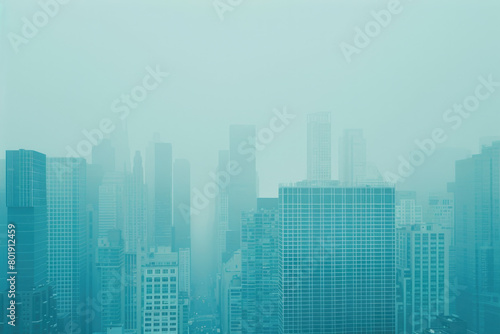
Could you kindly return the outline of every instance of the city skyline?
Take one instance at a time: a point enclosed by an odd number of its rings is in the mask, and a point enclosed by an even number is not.
[[[0,310],[0,334],[495,334],[500,324],[500,93],[499,0],[466,1],[358,0],[350,1],[266,0],[114,0],[100,1],[38,0],[34,2],[0,0]]]

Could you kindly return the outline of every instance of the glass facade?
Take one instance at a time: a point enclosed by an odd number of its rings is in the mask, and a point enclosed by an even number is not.
[[[49,278],[54,284],[58,308],[59,318],[66,318],[73,326],[80,323],[78,311],[87,295],[86,289],[87,283],[87,245],[86,208],[86,163],[84,159],[68,158],[47,158],[47,191],[48,213],[48,264]]]
[[[314,187],[306,184],[279,188],[279,212],[280,216],[279,237],[279,333],[313,334],[352,333],[395,333],[395,234],[394,187],[357,187],[353,188],[333,187]]]
[[[244,213],[242,219],[242,276],[242,309],[243,333],[265,333],[272,334],[278,332],[278,296],[277,292],[278,272],[278,210],[260,210],[256,212]]]

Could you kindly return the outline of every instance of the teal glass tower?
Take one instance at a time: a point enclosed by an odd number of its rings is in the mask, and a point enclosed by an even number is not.
[[[273,334],[278,332],[278,204],[277,198],[258,198],[258,210],[244,213],[242,217],[241,262],[242,304],[242,325],[243,333]]]
[[[378,333],[395,333],[395,238],[394,187],[342,187],[324,184],[319,187],[310,182],[303,182],[293,186],[285,186],[279,188],[279,300],[279,334]]]
[[[81,158],[47,158],[47,191],[48,213],[48,273],[50,281],[53,282],[56,295],[58,319],[63,319],[68,328],[85,328],[80,309],[88,296],[87,289],[88,265],[87,260],[88,240],[86,202],[86,161]]]
[[[483,147],[481,154],[475,155],[468,159],[457,161],[454,187],[455,199],[455,242],[457,283],[460,290],[456,300],[456,311],[459,317],[465,321],[470,329],[479,333],[493,333],[498,332],[498,324],[500,324],[500,212],[500,194],[498,190],[500,186],[500,142],[496,141],[490,147]]]
[[[16,315],[17,319],[15,328],[4,323],[1,332],[6,333],[56,333],[57,327],[56,305],[52,286],[49,282],[48,271],[48,231],[46,177],[46,156],[40,152],[26,150],[6,151],[6,198],[8,223],[15,225],[16,255]],[[5,304],[6,294],[3,298]]]

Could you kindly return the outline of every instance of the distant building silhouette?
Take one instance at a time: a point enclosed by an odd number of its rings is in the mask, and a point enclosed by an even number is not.
[[[316,113],[308,114],[307,131],[307,180],[330,180],[331,178],[332,163],[331,150],[331,114],[328,112],[320,112]]]
[[[363,183],[366,179],[367,168],[366,153],[366,141],[363,135],[363,130],[359,129],[346,129],[339,141],[339,179],[342,184],[347,186],[351,186]]]

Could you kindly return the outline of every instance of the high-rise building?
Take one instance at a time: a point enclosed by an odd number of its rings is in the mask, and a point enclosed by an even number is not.
[[[395,215],[396,227],[410,226],[416,224],[421,224],[423,221],[423,211],[422,206],[417,204],[417,193],[414,191],[396,191],[395,200]]]
[[[121,231],[117,229],[111,229],[107,231],[107,236],[99,238],[97,252],[97,273],[99,280],[99,285],[98,294],[101,306],[99,314],[100,318],[100,325],[96,320],[97,331],[104,331],[111,326],[124,326],[125,300],[124,294],[125,290],[125,265],[124,242]]]
[[[142,268],[142,302],[141,306],[142,320],[142,329],[141,333],[179,333],[179,281],[178,254],[170,252],[168,248],[160,247],[153,252],[149,253]]]
[[[124,282],[125,286],[124,295],[124,328],[132,330],[133,329],[137,329],[138,324],[137,321],[137,289],[138,285],[137,276],[137,252],[126,252],[124,255]]]
[[[241,216],[242,212],[256,209],[257,191],[257,181],[255,149],[255,126],[251,125],[230,125],[229,155],[229,163],[235,172],[231,176],[228,191],[228,228],[231,232],[231,240],[226,240],[226,248],[229,244],[231,248],[225,250],[231,253],[239,249],[241,229]],[[227,169],[229,167],[223,166]]]
[[[102,183],[99,187],[99,200],[98,233],[99,238],[107,237],[109,230],[119,229],[123,231],[124,227],[126,207],[125,186],[125,178],[123,172],[111,172],[105,174],[103,178]]]
[[[104,173],[109,173],[115,171],[115,161],[116,155],[115,150],[110,139],[103,139],[99,145],[92,147],[92,164],[101,166]]]
[[[217,257],[216,261],[217,265],[217,272],[220,273],[222,266],[222,261],[223,255],[226,251],[226,234],[229,228],[228,221],[228,191],[227,187],[221,187],[217,196],[216,201],[215,216],[216,220],[217,240]],[[217,173],[222,173],[220,172],[225,171],[229,163],[229,151],[225,150],[221,150],[218,154],[218,162]]]
[[[422,206],[416,204],[416,201],[413,199],[402,199],[395,205],[396,223],[396,227],[410,226],[416,224],[422,224]]]
[[[48,272],[48,229],[47,206],[46,167],[46,156],[40,152],[26,150],[6,151],[6,187],[7,223],[15,226],[15,269],[15,312],[16,318],[15,327],[6,324],[7,319],[4,315],[2,333],[57,333],[57,325],[56,303],[52,285],[49,281]],[[6,309],[10,299],[7,293],[3,293],[3,305],[2,309]]]
[[[148,228],[150,244],[160,247],[172,247],[172,217],[173,213],[172,209],[173,201],[173,171],[172,148],[171,143],[153,142],[149,148],[147,158],[147,174],[146,172],[148,191],[149,215],[149,220],[151,223]]]
[[[99,285],[96,264],[96,251],[98,242],[99,232],[99,187],[101,186],[104,175],[103,167],[100,165],[88,164],[87,167],[86,201],[87,205],[87,232],[88,236],[87,247],[88,260],[87,258],[88,268],[88,287],[89,295],[86,299],[85,307],[90,309],[93,300],[97,300],[98,287]],[[86,327],[81,331],[92,332],[92,323],[88,322]]]
[[[241,262],[242,308],[242,326],[243,333],[266,333],[273,334],[278,332],[278,214],[278,199],[258,199],[258,203],[265,206],[259,206],[257,211],[245,213],[242,220]]]
[[[126,221],[124,229],[125,248],[126,252],[135,252],[142,247],[146,247],[147,237],[147,194],[146,187],[144,183],[144,176],[141,153],[138,150],[135,154],[132,174],[127,176],[126,183],[126,191],[127,210]]]
[[[423,219],[426,223],[440,226],[443,229],[448,231],[450,236],[449,255],[449,278],[450,310],[450,314],[456,314],[456,295],[460,294],[456,274],[456,263],[454,221],[454,193],[445,192],[443,193],[433,193],[429,194],[427,204],[424,208],[424,212]]]
[[[178,250],[179,264],[179,291],[184,292],[189,296],[191,292],[191,248],[182,248]]]
[[[483,147],[482,152],[467,159],[457,161],[456,165],[454,190],[455,200],[455,237],[456,267],[458,284],[461,288],[456,300],[456,311],[459,317],[465,321],[470,329],[480,333],[497,333],[500,322],[500,260],[500,234],[499,230],[500,222],[500,193],[498,189],[500,185],[500,142],[496,141],[489,147]]]
[[[47,192],[48,214],[48,273],[50,281],[54,284],[54,290],[56,294],[58,319],[64,319],[70,329],[77,327],[82,330],[86,327],[81,318],[81,308],[88,294],[88,276],[88,241],[86,201],[86,161],[81,158],[47,158]]]
[[[242,297],[241,274],[241,251],[238,250],[234,252],[229,260],[223,264],[221,283],[220,297],[221,303],[221,325],[223,333],[232,334],[242,334]]]
[[[189,330],[190,301],[191,293],[191,248],[181,248],[178,250],[179,266],[178,272],[179,308],[179,334],[187,334]]]
[[[330,180],[331,178],[332,163],[331,152],[331,114],[328,112],[321,112],[317,113],[308,114],[307,135],[307,180]]]
[[[367,165],[366,158],[366,141],[363,135],[363,130],[359,129],[349,129],[344,130],[343,137],[340,138],[339,145],[339,178],[341,183],[346,186],[351,186],[361,184],[366,180]]]
[[[190,164],[188,160],[184,159],[176,159],[174,163],[173,200],[173,213],[174,235],[174,244],[173,250],[176,251],[180,248],[190,248],[191,246],[190,232],[191,196],[190,171]]]
[[[395,236],[394,187],[360,187],[314,186],[308,181],[291,186],[279,187],[279,333],[293,334],[369,333],[394,333],[396,324],[395,297],[396,272],[395,267]]]
[[[451,231],[434,224],[423,224],[402,227],[397,229],[397,277],[398,281],[397,306],[397,333],[419,333],[432,325],[437,316],[449,313],[449,251]]]
[[[99,187],[101,186],[104,175],[103,167],[100,165],[88,164],[87,167],[86,201],[87,205],[87,227],[88,241],[87,239],[88,287],[89,295],[86,299],[86,302],[84,308],[92,308],[92,300],[97,300],[99,291],[98,288],[99,285],[96,264],[96,251],[98,242],[99,232]],[[86,327],[81,331],[86,332],[92,332],[92,322],[87,322]]]
[[[453,193],[430,193],[428,199],[427,206],[425,207],[423,220],[430,224],[437,224],[444,228],[448,229],[453,230],[454,224],[454,197]]]

